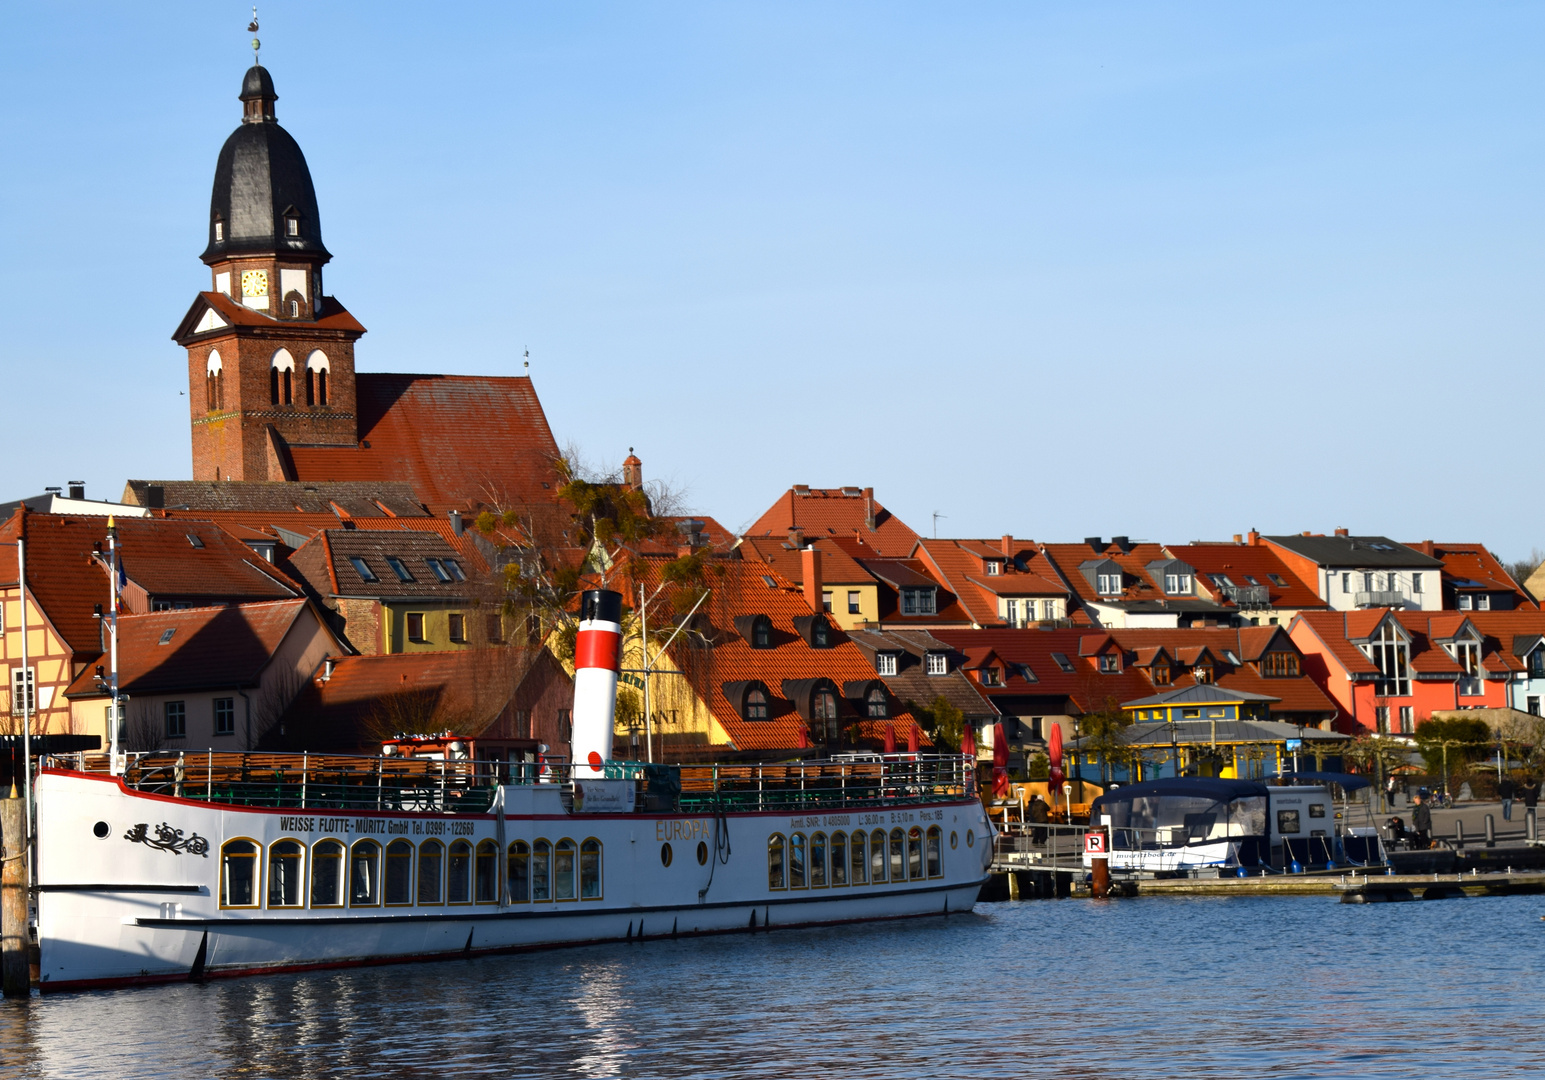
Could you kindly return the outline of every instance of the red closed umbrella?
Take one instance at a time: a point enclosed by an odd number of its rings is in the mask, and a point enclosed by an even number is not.
[[[798,749],[808,749],[810,745],[807,728],[803,725],[800,725],[798,731]]]
[[[883,741],[883,750],[884,754],[889,755],[895,754],[896,750],[896,739],[893,724],[887,723],[884,734]]]
[[[920,731],[915,722],[908,727],[908,752],[912,755],[917,755],[920,750]]]
[[[1053,786],[1060,786],[1064,775],[1062,765],[1063,759],[1062,733],[1060,724],[1053,723],[1048,739],[1048,755],[1050,766],[1049,772],[1050,780]]]
[[[974,731],[974,725],[968,722],[964,725],[962,737],[961,754],[974,761],[977,755]]]
[[[993,734],[993,794],[995,798],[1006,798],[1011,790],[1007,772],[1008,754],[1007,739],[1001,722],[994,725]]]

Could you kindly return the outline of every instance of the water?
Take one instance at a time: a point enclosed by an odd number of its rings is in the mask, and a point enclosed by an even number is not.
[[[1443,1075],[1514,1076],[1545,1069],[1540,965],[1545,899],[1524,897],[1350,906],[1322,897],[1033,902],[979,906],[975,914],[860,927],[568,950],[536,954],[31,999],[0,1006],[0,1075],[11,1077],[473,1077],[780,1078],[828,1072],[854,1077],[1234,1078],[1269,1073],[1275,1078]]]

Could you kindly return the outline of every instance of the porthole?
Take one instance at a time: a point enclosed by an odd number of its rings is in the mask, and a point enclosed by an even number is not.
[[[968,830],[966,836],[966,840],[968,847],[974,847],[975,837],[974,830]]]
[[[700,865],[706,865],[708,858],[708,848],[706,842],[700,841],[697,846],[697,860]]]
[[[660,857],[663,866],[668,867],[672,864],[673,856],[672,845],[668,842],[662,844]]]
[[[953,830],[950,835],[950,845],[952,850],[957,848],[958,844],[958,834]]]
[[[106,838],[109,834],[111,830],[109,824],[104,821],[98,821],[93,828],[94,835],[98,838]]]

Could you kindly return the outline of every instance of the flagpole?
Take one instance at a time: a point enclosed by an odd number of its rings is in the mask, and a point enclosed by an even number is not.
[[[17,541],[21,623],[23,750],[24,792],[24,832],[27,861],[30,868],[32,818],[32,803],[30,729],[35,693],[35,679],[30,666],[25,561],[25,540],[19,535]]]
[[[111,561],[109,619],[110,647],[110,681],[111,705],[109,721],[110,775],[116,776],[121,774],[119,736],[121,709],[119,693],[118,646],[118,617],[120,568],[115,519],[110,516],[108,520],[108,540]]]

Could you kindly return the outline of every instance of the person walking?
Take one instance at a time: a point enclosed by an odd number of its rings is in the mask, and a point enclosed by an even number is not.
[[[1502,803],[1502,815],[1505,820],[1510,821],[1512,808],[1517,789],[1517,785],[1509,773],[1504,773],[1497,785],[1497,791]]]
[[[1048,830],[1044,827],[1049,817],[1047,804],[1037,792],[1032,798],[1027,810],[1027,817],[1032,826],[1040,826],[1031,828],[1031,842],[1038,845],[1046,842]]]
[[[1538,803],[1541,789],[1539,781],[1526,774],[1524,780],[1517,793],[1527,810],[1532,810],[1536,808]]]
[[[1425,849],[1431,846],[1430,836],[1432,825],[1431,810],[1422,794],[1418,793],[1413,799],[1414,805],[1412,812],[1412,829],[1416,838],[1415,847]]]

